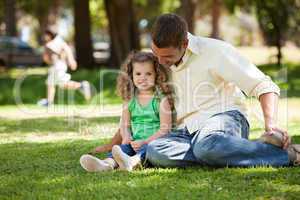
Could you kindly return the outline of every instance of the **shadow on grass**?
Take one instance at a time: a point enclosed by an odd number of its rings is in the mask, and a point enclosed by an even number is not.
[[[84,126],[89,127],[87,126],[101,125],[113,123],[117,123],[119,121],[119,117],[100,117],[90,118],[74,117],[70,118],[66,117],[51,117],[47,118],[41,118],[25,119],[19,120],[21,119],[14,120],[10,119],[0,118],[0,128],[1,126],[0,135],[3,133],[7,134],[8,133],[15,133],[22,134],[33,132],[37,132],[41,133],[46,132],[63,132],[72,131],[76,132],[79,130],[80,126]]]
[[[229,168],[219,169],[199,168],[175,169],[148,169],[136,171],[132,173],[127,173],[118,171],[101,173],[87,173],[80,167],[79,162],[80,156],[95,146],[105,142],[107,140],[95,141],[89,141],[79,140],[74,141],[51,143],[22,143],[6,144],[0,145],[0,158],[1,162],[0,169],[0,195],[1,199],[8,198],[17,198],[30,199],[35,198],[50,199],[64,198],[71,199],[155,199],[254,199],[260,198],[293,199],[299,198],[300,193],[299,189],[300,179],[300,168]]]

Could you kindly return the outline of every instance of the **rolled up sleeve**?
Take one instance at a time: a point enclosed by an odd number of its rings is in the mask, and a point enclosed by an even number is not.
[[[265,76],[265,80],[263,80],[257,85],[256,86],[250,93],[251,96],[254,96],[258,98],[263,94],[268,93],[272,93],[270,92],[276,93],[279,97],[280,93],[280,88],[271,80],[269,76]]]
[[[238,87],[244,92],[245,92],[247,96],[254,96],[258,99],[260,95],[267,93],[275,93],[280,96],[280,90],[278,86],[271,80],[269,76],[267,76],[262,72],[253,64],[239,53],[235,48],[226,43],[220,51],[218,62],[212,70],[216,73],[226,81],[234,83]]]

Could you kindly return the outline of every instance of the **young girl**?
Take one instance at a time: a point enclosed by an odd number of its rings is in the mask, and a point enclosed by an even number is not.
[[[172,92],[167,83],[168,78],[166,69],[160,65],[152,53],[138,52],[130,55],[119,76],[117,85],[119,94],[124,101],[122,114],[120,124],[120,133],[122,140],[121,145],[114,145],[111,152],[106,159],[101,160],[91,155],[85,155],[81,156],[80,161],[81,166],[86,170],[91,172],[112,170],[118,168],[124,170],[131,171],[145,159],[147,144],[153,140],[168,133],[172,125],[172,120],[171,111],[173,107]]]
[[[51,105],[54,101],[55,93],[56,88],[54,87],[57,85],[63,88],[67,89],[80,90],[83,94],[86,100],[89,100],[91,97],[90,84],[86,81],[79,82],[71,80],[71,75],[67,73],[68,65],[72,70],[76,70],[77,64],[73,55],[71,49],[66,42],[53,31],[49,29],[45,31],[44,39],[46,43],[45,44],[45,51],[43,55],[43,58],[46,63],[52,65],[49,69],[47,81],[47,99],[42,99],[37,103],[42,106],[47,106]]]

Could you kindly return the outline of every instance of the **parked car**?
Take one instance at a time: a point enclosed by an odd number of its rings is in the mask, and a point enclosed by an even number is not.
[[[96,64],[105,64],[107,63],[110,56],[110,50],[109,43],[107,42],[94,42],[93,45],[93,54],[94,60]]]
[[[44,64],[41,52],[39,52],[31,47],[30,45],[16,37],[13,37],[3,36],[1,37],[0,38],[0,65],[8,67],[13,66],[31,66],[38,65],[40,66]]]

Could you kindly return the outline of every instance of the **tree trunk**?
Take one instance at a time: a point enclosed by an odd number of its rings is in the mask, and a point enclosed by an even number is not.
[[[127,56],[130,51],[135,49],[138,50],[140,49],[139,39],[139,35],[136,21],[134,15],[134,9],[133,5],[132,0],[105,0],[105,7],[109,23],[110,41],[110,49],[111,55],[109,61],[109,65],[113,67],[119,67],[124,60]]]
[[[275,27],[277,31],[276,40],[277,56],[277,64],[280,68],[281,67],[282,53],[282,40],[281,42],[282,38],[281,31],[279,26],[277,27],[276,25]]]
[[[6,31],[6,35],[9,36],[17,36],[16,25],[16,17],[15,15],[16,11],[15,7],[16,3],[15,0],[6,0],[4,1],[5,7],[4,5],[5,9],[4,11],[5,13],[4,19],[5,18]]]
[[[194,33],[194,15],[197,3],[195,0],[181,0],[181,13],[184,18],[186,21],[188,25],[188,30],[190,33]]]
[[[87,0],[74,0],[74,4],[75,32],[75,41],[76,57],[79,65],[84,67],[85,68],[93,68],[93,53],[92,42],[90,33],[91,25],[90,18],[89,1]]]
[[[57,21],[58,18],[60,14],[60,10],[62,5],[62,0],[52,0],[52,4],[51,4],[47,18],[49,25],[56,25]]]
[[[62,0],[53,0],[51,5],[45,12],[41,12],[40,14],[41,15],[37,17],[39,24],[40,29],[39,33],[38,38],[40,44],[43,44],[43,34],[45,33],[46,29],[50,27],[51,26],[57,26],[57,20],[59,17],[60,13],[60,9],[62,5]]]
[[[211,15],[212,19],[212,29],[211,36],[212,38],[216,38],[216,39],[220,38],[219,31],[219,27],[220,13],[221,15],[220,11],[221,1],[219,0],[213,0],[212,5]]]
[[[278,52],[277,53],[277,64],[280,68],[281,67],[283,66],[280,64],[282,64],[281,59],[282,61],[282,47],[283,46],[279,45],[277,47]]]

